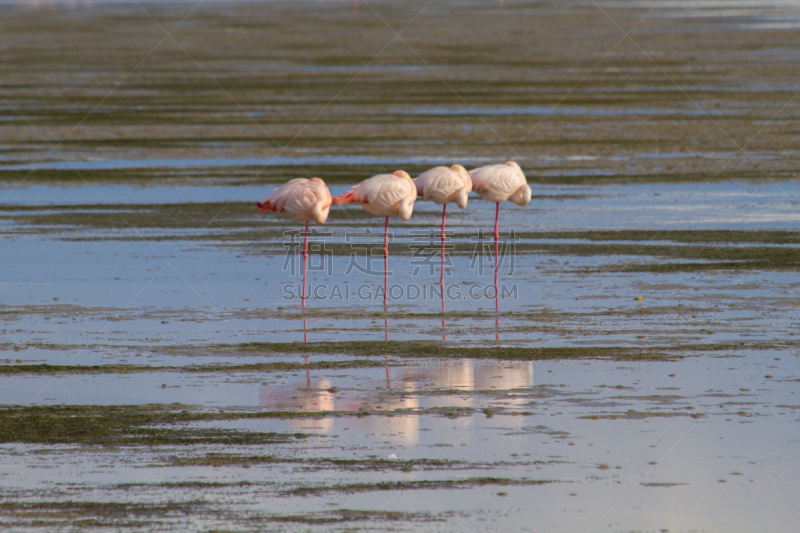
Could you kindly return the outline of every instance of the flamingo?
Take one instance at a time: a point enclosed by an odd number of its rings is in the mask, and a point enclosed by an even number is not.
[[[444,286],[444,262],[445,248],[444,244],[445,236],[446,203],[455,202],[462,209],[467,208],[468,196],[472,189],[472,181],[469,174],[462,165],[454,165],[449,168],[442,166],[433,168],[425,172],[414,180],[417,190],[417,194],[425,200],[429,200],[439,205],[443,205],[441,242],[442,248],[442,263],[440,285]]]
[[[315,177],[310,179],[300,178],[292,180],[275,190],[273,194],[263,202],[256,203],[259,210],[256,214],[266,211],[284,213],[296,221],[306,223],[303,257],[304,261],[302,299],[302,307],[305,308],[306,290],[306,280],[308,256],[308,235],[309,223],[312,219],[319,224],[323,224],[327,220],[332,199],[331,195],[323,180]]]
[[[474,190],[485,200],[496,202],[496,216],[494,230],[495,254],[495,262],[494,281],[496,293],[496,311],[499,311],[498,270],[498,241],[499,237],[498,228],[500,202],[509,201],[521,206],[527,205],[531,198],[531,190],[526,181],[525,176],[518,164],[512,160],[506,163],[480,167],[469,172]]]
[[[361,205],[370,214],[385,217],[384,258],[385,262],[384,307],[387,303],[388,279],[388,229],[390,216],[399,215],[402,220],[407,220],[412,216],[414,202],[417,196],[417,188],[407,172],[399,170],[391,174],[382,174],[371,177],[352,187],[350,191],[332,199],[332,204],[345,204],[356,203]]]

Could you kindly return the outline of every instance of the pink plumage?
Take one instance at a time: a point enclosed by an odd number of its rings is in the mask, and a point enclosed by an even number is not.
[[[442,311],[445,311],[444,294],[445,248],[445,227],[447,203],[454,202],[461,208],[466,208],[469,194],[472,190],[473,184],[469,174],[462,165],[454,165],[450,168],[442,166],[433,168],[423,173],[414,180],[417,190],[417,194],[424,199],[443,206],[441,236],[441,259],[440,282],[442,286]]]
[[[326,223],[332,201],[331,195],[323,180],[315,177],[310,179],[299,178],[292,180],[275,190],[273,194],[263,202],[257,202],[258,212],[271,211],[284,214],[299,222],[305,222],[305,236],[303,253],[304,265],[303,272],[302,307],[305,309],[307,269],[309,221],[313,220],[319,224]]]
[[[499,312],[498,270],[499,262],[499,214],[500,202],[509,201],[521,206],[527,205],[531,198],[531,190],[521,169],[516,162],[509,161],[504,164],[489,165],[472,170],[470,174],[473,184],[473,190],[479,194],[483,199],[496,203],[495,223],[494,228],[495,260],[494,279],[496,302],[496,312]],[[499,341],[499,329],[495,335]]]
[[[356,203],[361,205],[368,212],[374,215],[387,217],[399,214],[402,220],[409,219],[413,211],[413,205],[417,195],[417,190],[413,181],[405,171],[400,170],[390,174],[383,174],[374,176],[356,185],[349,191],[333,199],[332,204],[341,204]]]
[[[349,191],[333,199],[333,204],[342,204],[355,203],[359,204],[368,212],[374,215],[385,217],[384,256],[384,307],[387,303],[388,281],[388,239],[389,217],[399,214],[402,220],[408,220],[412,215],[414,203],[417,197],[417,190],[413,181],[405,171],[399,170],[391,174],[383,174],[374,176],[356,185]]]
[[[472,182],[473,188],[483,199],[494,202],[510,201],[518,205],[524,206],[529,203],[531,196],[531,190],[527,184],[525,176],[518,164],[510,160],[505,164],[490,165],[478,168],[469,172]]]
[[[414,180],[417,190],[417,194],[425,200],[432,201],[439,205],[456,202],[461,209],[466,208],[468,195],[472,190],[473,184],[469,174],[462,165],[454,165],[450,167],[435,167],[425,172]]]
[[[331,195],[323,180],[316,178],[309,179],[297,178],[276,189],[271,197],[262,202],[256,203],[259,208],[258,214],[264,211],[270,211],[282,213],[299,222],[307,222],[313,220],[318,223],[324,223],[327,219],[332,201]]]

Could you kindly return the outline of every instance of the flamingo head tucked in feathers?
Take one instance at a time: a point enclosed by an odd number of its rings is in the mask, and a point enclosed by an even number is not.
[[[517,205],[525,206],[531,201],[532,192],[529,185],[526,184],[522,186],[509,197],[507,200]]]
[[[328,217],[330,209],[331,202],[329,199],[327,203],[324,201],[319,201],[314,204],[312,211],[312,217],[315,222],[319,224],[324,224]]]
[[[508,200],[517,205],[524,206],[530,202],[532,191],[527,183],[522,186],[509,197]],[[519,165],[513,161],[508,161],[506,165],[519,171],[524,180],[524,175]]]
[[[460,175],[467,185],[461,189],[459,191],[458,197],[456,202],[459,208],[466,208],[469,194],[472,190],[472,180],[467,170],[461,165],[456,164],[451,167],[452,171]]]
[[[407,180],[411,186],[413,193],[412,195],[404,198],[400,201],[399,210],[398,214],[402,220],[408,220],[411,216],[413,212],[414,201],[416,200],[417,192],[416,184],[407,172],[402,170],[398,170],[392,173],[395,176]]]
[[[324,181],[316,177],[315,177],[310,180],[320,186],[323,193],[323,197],[318,199],[318,200],[314,205],[312,211],[312,217],[315,222],[319,224],[325,223],[329,214],[330,206],[332,203],[330,192],[325,185]]]

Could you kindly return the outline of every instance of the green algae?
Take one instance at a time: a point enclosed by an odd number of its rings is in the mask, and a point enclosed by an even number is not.
[[[689,417],[695,419],[703,418],[705,415],[702,413],[692,413],[677,411],[672,411],[668,412],[662,411],[639,411],[631,409],[624,412],[610,414],[592,415],[581,416],[577,418],[592,420],[617,420],[621,419],[630,420],[640,420],[654,418],[662,418]]]
[[[272,362],[268,363],[240,364],[211,364],[201,365],[167,366],[134,365],[128,364],[86,365],[17,364],[13,365],[0,365],[0,375],[39,374],[51,375],[78,374],[121,374],[170,372],[216,374],[294,372],[306,370],[331,370],[361,368],[370,368],[391,366],[384,362],[365,360],[353,360],[349,361],[313,361],[306,363]]]
[[[738,230],[720,229],[650,230],[636,229],[634,230],[592,230],[548,232],[518,232],[515,236],[524,239],[568,239],[594,241],[644,241],[648,242],[661,241],[668,241],[684,243],[759,243],[782,244],[800,244],[800,232],[791,230]]]
[[[316,458],[312,457],[305,458],[270,455],[246,455],[231,453],[211,453],[190,457],[174,456],[167,461],[170,466],[193,467],[244,467],[281,464],[289,465],[306,470],[335,470],[353,472],[423,471],[488,470],[499,468],[550,464],[544,461],[492,462],[415,458],[396,460],[375,458],[361,459]]]
[[[452,480],[428,480],[341,484],[322,486],[301,487],[284,491],[284,494],[294,496],[316,496],[328,493],[361,493],[381,491],[426,490],[441,490],[468,489],[487,485],[498,486],[525,486],[542,485],[553,483],[553,480],[541,480],[506,478],[490,477],[471,477],[469,478]]]
[[[582,320],[590,317],[605,316],[629,317],[647,315],[687,315],[714,312],[714,308],[682,304],[674,305],[659,305],[651,303],[645,306],[619,307],[600,311],[590,310],[571,312],[556,309],[526,310],[496,313],[486,310],[462,310],[448,311],[444,316],[441,312],[396,310],[380,311],[367,308],[307,308],[301,312],[291,307],[283,308],[265,308],[259,307],[222,310],[215,316],[214,320],[263,320],[268,319],[291,320],[302,318],[322,320],[375,320],[387,318],[396,320],[409,319],[440,319],[444,317],[454,323],[463,319],[484,319],[498,317],[505,321],[519,320],[528,323],[546,323]],[[111,321],[142,320],[209,321],[209,315],[192,308],[127,308],[97,307],[63,304],[41,305],[0,305],[0,320],[16,320],[27,317],[86,318]],[[99,344],[88,344],[78,345],[61,343],[25,342],[24,347],[58,350],[67,350],[80,348],[97,349],[104,347]],[[9,349],[23,344],[0,342],[0,348]],[[155,349],[151,347],[141,347],[145,351]],[[124,349],[120,345],[115,349]]]
[[[93,501],[57,501],[38,499],[33,502],[16,501],[12,502],[0,502],[0,512],[4,517],[3,523],[6,527],[62,529],[66,525],[83,530],[99,528],[151,528],[159,524],[162,520],[182,516],[189,516],[201,513],[208,516],[216,514],[210,507],[208,502],[202,500],[172,501],[154,503]]]
[[[679,263],[675,262],[663,263],[628,263],[610,266],[602,270],[613,272],[629,272],[675,273],[718,271],[722,270],[735,271],[743,270],[782,271],[795,271],[800,269],[800,252],[789,252],[767,253],[767,259],[736,261],[721,261],[702,263],[695,262]]]
[[[21,442],[51,445],[60,444],[101,445],[105,446],[130,445],[167,446],[191,446],[199,444],[222,444],[233,445],[287,443],[309,436],[301,433],[252,432],[186,427],[187,423],[192,421],[236,419],[235,415],[223,413],[208,413],[192,412],[179,406],[144,405],[140,406],[52,406],[0,407],[0,443]]]
[[[18,224],[43,227],[43,231],[53,231],[54,227],[63,226],[79,226],[95,229],[166,228],[202,228],[207,229],[260,227],[265,221],[253,216],[257,210],[255,202],[225,202],[150,204],[89,204],[38,206],[10,205],[0,206],[0,218],[15,220]],[[271,236],[275,239],[283,234],[275,231]]]
[[[273,254],[285,252],[284,243],[289,242],[290,235],[297,235],[299,226],[282,217],[271,214],[257,215],[256,199],[250,202],[217,202],[137,204],[15,205],[0,205],[0,220],[14,221],[15,226],[1,232],[8,235],[31,234],[54,235],[67,241],[98,241],[117,240],[127,242],[196,240],[200,242],[235,243],[238,248]],[[350,227],[357,223],[358,227],[382,227],[382,219],[371,215],[360,209],[345,208],[331,212],[322,233],[334,233],[341,226]],[[327,242],[324,250],[339,255],[348,255],[353,247]],[[139,230],[162,229],[162,233],[139,234]],[[403,226],[427,228],[427,224],[416,224],[412,221]],[[404,243],[393,243],[391,248],[397,250],[405,249]],[[196,234],[188,235],[184,230],[197,230]]]
[[[145,404],[141,405],[118,405],[8,406],[0,407],[0,443],[21,442],[50,445],[59,444],[73,444],[97,446],[187,446],[203,444],[254,445],[292,443],[312,436],[304,433],[251,432],[191,426],[192,422],[203,422],[270,419],[289,420],[295,419],[360,418],[371,416],[391,417],[400,416],[435,416],[453,418],[473,415],[476,409],[464,407],[435,407],[421,408],[337,410],[315,411],[277,411],[269,410],[247,411],[203,411],[184,405]],[[501,410],[497,414],[512,414]]]
[[[137,483],[135,482],[127,483],[120,483],[106,486],[110,489],[124,491],[147,490],[151,489],[155,487],[169,489],[196,489],[200,490],[205,489],[211,489],[241,487],[250,487],[262,485],[270,485],[274,483],[264,481],[259,483],[246,481],[222,482],[218,481],[172,481],[166,482]]]
[[[426,523],[437,522],[444,522],[451,513],[434,514],[430,513],[387,511],[378,511],[338,509],[332,511],[292,515],[276,515],[260,517],[262,520],[270,522],[312,525],[325,525],[354,522],[377,521],[381,522],[385,521],[392,522],[400,521],[405,522],[422,522]]]
[[[0,502],[0,509],[6,512],[13,512],[17,514],[32,516],[38,513],[46,513],[51,512],[72,515],[92,514],[96,516],[133,515],[163,515],[176,512],[188,512],[199,507],[207,506],[207,502],[200,500],[199,501],[177,502],[170,502],[158,504],[142,504],[118,502],[51,501],[40,501],[28,503],[18,502],[13,503],[7,502]]]
[[[341,341],[339,342],[279,343],[256,342],[233,345],[219,345],[209,350],[233,350],[243,353],[286,354],[296,353],[343,354],[354,356],[392,356],[404,358],[463,358],[528,361],[562,359],[606,359],[635,361],[640,360],[669,360],[702,353],[740,350],[749,347],[763,347],[765,343],[718,343],[631,347],[627,346],[573,346],[551,347],[483,346],[466,347],[462,345],[450,345],[439,342],[417,341]]]
[[[565,244],[517,243],[515,251],[533,251],[556,255],[595,256],[620,256],[643,255],[664,258],[674,258],[709,261],[709,267],[722,264],[727,265],[740,265],[739,268],[762,269],[795,269],[800,267],[800,248],[777,246],[758,246],[736,247],[684,245],[622,244]],[[638,265],[625,264],[617,269],[634,268]],[[644,266],[662,267],[662,263]],[[699,263],[690,263],[694,266]]]

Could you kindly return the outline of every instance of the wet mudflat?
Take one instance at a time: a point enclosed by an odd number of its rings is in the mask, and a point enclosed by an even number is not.
[[[800,9],[791,5],[514,2],[435,2],[394,3],[351,2],[40,6],[0,3],[0,249],[0,524],[8,530],[177,531],[419,530],[424,531],[789,531],[797,521],[800,359],[800,225],[797,136]],[[322,176],[336,195],[364,177],[402,167],[412,173],[455,161],[470,167],[509,159],[519,161],[535,193],[529,207],[501,207],[500,312],[495,313],[492,232],[494,205],[473,197],[466,211],[449,209],[444,313],[439,285],[441,208],[419,201],[411,220],[391,224],[389,307],[383,306],[383,221],[356,209],[339,209],[310,239],[309,301],[301,310],[300,226],[287,219],[253,213],[275,184],[297,177]]]

